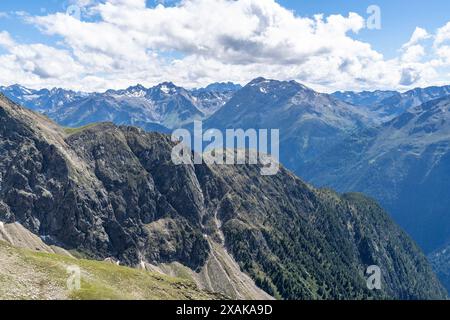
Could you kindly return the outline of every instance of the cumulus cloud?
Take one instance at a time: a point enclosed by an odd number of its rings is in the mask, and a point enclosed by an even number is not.
[[[4,84],[20,83],[32,86],[41,85],[44,83],[51,83],[46,80],[50,80],[56,85],[58,81],[65,83],[68,81],[79,81],[79,77],[83,71],[83,67],[76,62],[68,51],[55,48],[41,44],[36,44],[24,45],[16,43],[9,33],[5,32],[0,32],[0,46],[8,53],[0,56],[0,64],[1,68],[0,81]]]
[[[403,47],[410,47],[415,45],[419,42],[426,39],[430,38],[431,36],[425,29],[418,27],[416,27],[416,28],[412,35],[410,39]]]
[[[0,45],[7,47],[9,52],[0,59],[14,61],[23,73],[44,79],[43,83],[60,81],[62,86],[66,85],[87,90],[97,90],[141,83],[150,85],[165,80],[170,80],[189,87],[203,85],[215,81],[234,81],[244,83],[258,76],[297,80],[321,90],[328,91],[341,89],[400,88],[432,81],[436,75],[435,68],[445,65],[450,60],[445,47],[450,36],[450,24],[439,29],[434,36],[421,28],[416,28],[408,42],[401,47],[401,53],[398,58],[387,60],[369,44],[355,39],[354,35],[365,28],[365,20],[357,14],[305,17],[298,16],[272,0],[185,0],[174,6],[159,5],[152,8],[146,7],[145,0],[109,0],[100,2],[92,0],[74,0],[76,4],[88,7],[89,15],[97,18],[84,20],[62,13],[33,17],[27,16],[26,20],[50,36],[57,36],[63,39],[64,49],[38,45],[11,45],[12,37],[0,33]],[[433,57],[429,58],[422,42],[434,37]]]
[[[2,46],[8,48],[13,46],[14,44],[14,42],[9,33],[5,31],[1,32],[0,33],[0,46]]]
[[[435,46],[438,46],[448,41],[450,41],[450,23],[449,21],[446,25],[438,29],[435,39]]]
[[[421,45],[410,45],[406,47],[405,46],[405,50],[402,56],[402,60],[408,62],[413,62],[418,61],[423,57],[425,56],[425,48]]]

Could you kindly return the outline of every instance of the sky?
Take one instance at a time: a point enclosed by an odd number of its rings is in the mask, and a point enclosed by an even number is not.
[[[411,1],[395,0],[333,0],[148,0],[0,0],[0,85],[20,84],[30,88],[57,87],[86,91],[99,91],[123,88],[139,83],[148,87],[167,80],[189,88],[204,86],[213,82],[229,81],[244,84],[259,76],[282,80],[295,80],[320,91],[393,89],[402,91],[417,87],[450,84],[450,2],[446,0]]]

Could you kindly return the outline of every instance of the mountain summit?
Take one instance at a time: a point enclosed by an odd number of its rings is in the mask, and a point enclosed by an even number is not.
[[[338,142],[349,132],[372,123],[370,113],[355,106],[342,102],[327,94],[319,93],[295,81],[280,81],[261,78],[256,78],[240,90],[218,111],[205,121],[205,127],[223,129],[229,128],[256,129],[280,129],[281,162],[292,170],[296,170],[306,161],[323,152],[330,147],[330,142]]]

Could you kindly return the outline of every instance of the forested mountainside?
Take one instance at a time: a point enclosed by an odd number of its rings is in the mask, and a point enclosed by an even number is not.
[[[450,241],[450,217],[448,213],[450,190],[448,175],[450,166],[450,97],[436,99],[411,109],[378,128],[365,130],[354,134],[305,166],[299,172],[309,181],[318,185],[332,187],[342,192],[356,190],[376,198],[421,246],[428,253],[439,249]]]

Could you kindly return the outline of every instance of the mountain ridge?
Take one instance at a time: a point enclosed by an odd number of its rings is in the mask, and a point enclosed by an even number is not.
[[[411,108],[418,106],[421,104],[450,95],[450,85],[445,86],[432,86],[424,88],[416,88],[403,92],[383,90],[357,92],[347,91],[339,91],[331,94],[336,98],[349,103],[371,109],[377,113],[386,121],[388,121]]]
[[[0,87],[0,92],[4,93],[10,99],[31,109],[47,115],[61,125],[72,127],[79,127],[94,122],[100,122],[111,121],[119,125],[125,124],[139,126],[149,130],[157,130],[165,133],[172,129],[195,120],[203,119],[218,110],[241,86],[230,83],[215,83],[200,89],[187,90],[170,82],[164,82],[149,88],[145,87],[139,84],[120,90],[107,90],[103,93],[97,92],[90,93],[80,92],[58,88],[34,90],[18,85],[14,85],[7,87]]]
[[[330,147],[330,139],[337,142],[351,132],[360,128],[374,125],[377,123],[370,111],[364,110],[336,99],[330,95],[317,92],[295,81],[280,81],[262,78],[261,77],[252,81],[236,93],[220,110],[204,121],[204,127],[223,130],[228,128],[253,129],[280,129],[280,160],[285,166],[294,171],[306,161],[322,153]]]

